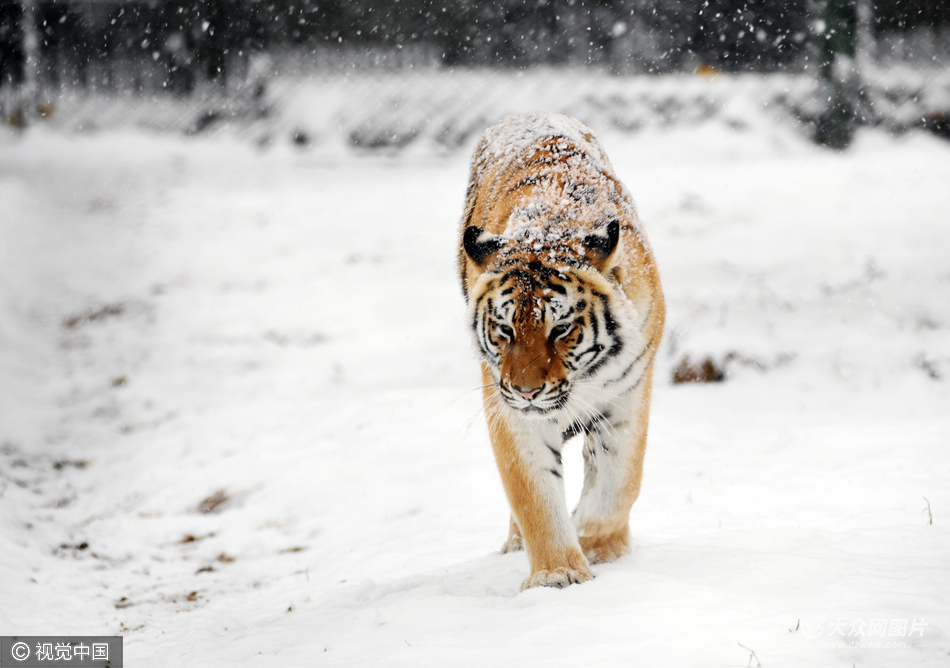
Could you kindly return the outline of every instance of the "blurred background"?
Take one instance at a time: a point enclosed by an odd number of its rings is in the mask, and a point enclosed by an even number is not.
[[[452,0],[0,0],[0,110],[5,123],[17,127],[43,122],[78,130],[131,125],[199,134],[226,123],[250,131],[258,142],[330,143],[339,148],[401,150],[415,144],[440,151],[453,150],[503,114],[524,110],[525,104],[573,114],[589,123],[633,131],[648,125],[688,123],[727,113],[730,102],[737,99],[797,124],[817,142],[836,148],[846,148],[857,125],[882,125],[896,133],[919,126],[950,137],[950,0],[533,0],[529,2]]]

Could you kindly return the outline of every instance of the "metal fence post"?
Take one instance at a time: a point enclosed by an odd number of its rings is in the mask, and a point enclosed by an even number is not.
[[[820,72],[830,99],[824,114],[817,121],[815,139],[818,143],[837,150],[842,150],[848,147],[853,138],[856,124],[856,104],[860,86],[855,66],[855,36],[857,20],[856,0],[827,0],[823,17],[824,29],[821,33],[823,59]]]
[[[17,102],[9,120],[10,124],[23,128],[36,114],[39,86],[39,37],[36,24],[36,17],[37,11],[36,0],[22,0],[21,24],[23,59],[22,83],[18,91]]]

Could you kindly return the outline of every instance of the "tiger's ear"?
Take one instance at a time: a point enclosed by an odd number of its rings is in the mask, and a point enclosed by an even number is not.
[[[610,266],[610,260],[617,247],[619,239],[620,225],[618,219],[613,219],[601,230],[583,236],[583,243],[590,255],[591,264],[598,270],[602,272]]]
[[[479,268],[483,268],[489,258],[503,247],[505,240],[503,237],[486,233],[480,228],[476,226],[469,226],[465,231],[463,235],[463,246],[465,251],[469,257]]]

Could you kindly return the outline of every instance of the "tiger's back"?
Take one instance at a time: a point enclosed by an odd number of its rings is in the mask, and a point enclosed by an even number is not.
[[[564,116],[511,116],[488,130],[475,152],[460,233],[459,268],[485,381],[485,406],[493,448],[512,511],[510,534],[504,550],[526,546],[533,573],[523,586],[561,586],[590,579],[589,562],[610,561],[628,549],[628,514],[639,490],[647,428],[653,360],[662,333],[665,310],[656,263],[638,222],[635,208],[590,129]],[[585,485],[578,508],[569,517],[564,502],[560,449],[566,439],[579,431],[585,434]]]
[[[491,234],[515,237],[520,235],[569,236],[582,232],[595,232],[613,217],[620,221],[622,257],[614,270],[618,272],[617,280],[635,303],[646,293],[661,307],[657,320],[661,329],[663,322],[663,297],[656,263],[640,226],[634,203],[615,174],[602,148],[590,129],[571,118],[558,115],[526,115],[509,117],[486,132],[473,156],[461,232],[474,225]],[[459,264],[463,286],[467,296],[476,270],[466,259],[464,248],[460,243]]]

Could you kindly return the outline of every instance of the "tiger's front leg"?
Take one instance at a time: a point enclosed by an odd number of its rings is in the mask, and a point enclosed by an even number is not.
[[[564,587],[593,579],[566,506],[562,469],[559,452],[561,446],[560,435],[556,427],[546,427],[544,423],[520,419],[511,425],[496,412],[497,408],[489,400],[486,391],[486,411],[494,454],[517,528],[520,532],[530,565],[530,576],[521,585],[522,590],[538,586]]]
[[[584,453],[585,469],[584,482],[580,500],[573,514],[573,519],[582,549],[591,564],[612,562],[629,551],[629,513],[640,492],[648,422],[651,387],[650,369],[646,369],[644,383],[625,397],[618,397],[611,408],[627,406],[627,410],[614,410],[608,418],[591,423],[585,436]]]

